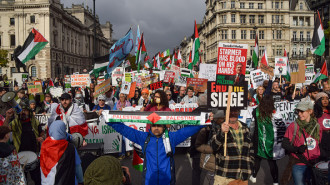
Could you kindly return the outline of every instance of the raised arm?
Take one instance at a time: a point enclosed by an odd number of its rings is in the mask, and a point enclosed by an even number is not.
[[[106,123],[114,129],[119,133],[121,134],[133,142],[139,144],[141,146],[143,146],[146,139],[148,135],[148,133],[146,132],[139,131],[130,127],[129,127],[122,123]]]
[[[171,144],[173,144],[173,147],[179,144],[197,132],[202,128],[206,126],[185,126],[185,127],[175,132],[169,132],[169,137],[171,141]]]

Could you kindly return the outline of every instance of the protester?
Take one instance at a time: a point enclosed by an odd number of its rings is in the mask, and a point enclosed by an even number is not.
[[[95,112],[96,110],[98,114],[101,115],[102,111],[105,110],[111,110],[110,106],[106,104],[105,103],[105,98],[106,100],[105,96],[101,95],[99,95],[97,99],[98,99],[98,104],[94,106],[93,111]]]
[[[62,120],[58,120],[49,126],[49,136],[43,143],[41,147],[40,158],[40,164],[42,184],[68,184],[66,185],[83,184],[83,175],[80,158],[73,144],[67,141],[68,135],[66,131],[66,125]]]
[[[24,104],[28,106],[29,104],[29,100],[26,95],[24,90],[20,90],[19,92],[18,90],[17,96],[18,98],[16,102],[19,104]]]
[[[266,89],[265,94],[268,94],[272,96],[275,102],[280,102],[283,98],[283,97],[279,84],[279,82],[277,81],[272,82],[272,80],[269,80],[268,83],[268,85]],[[272,78],[271,76],[270,79]]]
[[[175,99],[174,97],[175,103],[181,103],[186,94],[186,88],[182,86],[180,86],[179,89],[179,93]]]
[[[142,95],[139,100],[138,103],[139,106],[141,106],[145,107],[150,103],[149,90],[146,88],[142,90]]]
[[[263,86],[259,86],[256,90],[256,94],[255,94],[254,98],[256,101],[257,106],[259,104],[261,100],[264,95],[265,89]]]
[[[136,90],[135,89],[135,93],[133,98],[131,98],[130,102],[132,106],[136,105],[134,106],[138,105],[138,102],[140,98],[140,91]]]
[[[181,103],[183,104],[184,103],[197,103],[198,97],[194,95],[194,88],[190,86],[188,87],[187,88],[187,93],[186,91],[187,95],[182,99]]]
[[[273,122],[275,122],[275,118],[277,119],[281,119],[281,115],[275,113],[274,100],[270,95],[265,95],[262,99],[258,107],[252,112],[255,122],[254,133],[252,138],[254,149],[255,158],[254,162],[254,166],[252,176],[250,176],[250,182],[256,183],[257,174],[260,168],[261,162],[262,159],[266,159],[268,163],[270,170],[271,175],[273,179],[274,185],[278,185],[278,167],[275,160],[273,159],[274,141],[273,130],[274,130],[273,126]]]
[[[243,184],[248,185],[248,179],[252,172],[253,163],[254,159],[254,154],[251,140],[249,130],[246,124],[239,121],[238,122],[239,110],[231,110],[228,123],[225,122],[221,124],[221,128],[212,138],[211,144],[213,151],[216,156],[216,170],[214,180],[214,185],[226,185],[229,183]],[[227,155],[228,156],[224,157],[224,140],[226,131],[227,133]]]
[[[77,92],[76,90],[75,96],[73,102],[77,104],[81,110],[81,111],[85,112],[89,112],[90,110],[89,105],[85,104],[83,95],[81,91],[79,89]]]
[[[42,107],[37,106],[36,101],[34,100],[30,100],[29,103],[29,107],[33,113],[35,116],[35,114],[39,114],[45,112],[40,108]]]
[[[71,134],[74,133],[79,133],[83,136],[87,135],[88,133],[88,127],[83,113],[80,108],[76,104],[72,103],[72,99],[70,95],[67,93],[63,93],[60,98],[61,103],[60,104],[56,103],[51,104],[50,116],[48,120],[48,127],[56,120],[61,120],[65,123],[67,128],[67,132]]]
[[[175,104],[174,100],[172,98],[172,94],[170,90],[167,90],[166,92],[167,98],[169,102],[169,104]]]
[[[110,90],[105,93],[106,97],[105,95],[106,98],[105,103],[110,106],[111,110],[113,110],[114,106],[117,101],[117,100],[113,95],[113,87],[110,87]]]
[[[316,96],[319,92],[319,88],[314,84],[314,85],[311,84],[308,88],[308,95],[304,98],[300,100],[303,101],[310,101],[314,104]]]
[[[52,97],[51,94],[47,93],[49,94],[45,94],[44,97],[44,101],[40,104],[42,105],[38,105],[41,107],[41,111],[42,109],[44,114],[51,112],[50,111]]]
[[[293,179],[296,184],[305,184],[305,180],[310,181],[311,179],[311,169],[320,155],[320,150],[319,143],[322,137],[322,131],[316,119],[313,115],[313,103],[310,101],[303,100],[297,105],[296,110],[298,117],[295,122],[290,124],[285,133],[282,144],[283,148],[290,152],[290,157],[289,162],[285,171],[284,171],[281,184],[285,184],[289,181],[288,174],[291,170],[292,172]]]
[[[131,106],[130,102],[127,100],[127,95],[122,93],[120,93],[119,97],[119,101],[117,101],[115,105],[113,110],[123,111],[122,110],[123,108]]]

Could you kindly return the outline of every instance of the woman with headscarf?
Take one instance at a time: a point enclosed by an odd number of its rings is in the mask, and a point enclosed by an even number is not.
[[[75,185],[79,183],[83,183],[83,174],[81,166],[81,161],[77,152],[73,144],[68,142],[67,139],[69,136],[66,132],[66,127],[64,122],[60,120],[56,120],[50,125],[49,130],[49,136],[43,143],[41,147],[40,158],[40,163],[42,184],[50,184],[59,185],[64,184],[71,185]]]
[[[289,180],[288,174],[292,173],[292,175],[295,184],[302,185],[300,184],[305,184],[306,180],[309,181],[311,180],[311,168],[316,162],[320,155],[320,149],[319,144],[322,137],[322,133],[320,127],[316,119],[313,114],[313,103],[308,100],[303,100],[296,106],[296,113],[298,114],[298,118],[294,122],[290,124],[285,133],[282,143],[282,147],[290,153],[290,157],[288,165],[282,176],[281,184],[286,184]]]

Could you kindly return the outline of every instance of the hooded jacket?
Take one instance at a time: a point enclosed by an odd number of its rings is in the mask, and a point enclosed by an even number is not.
[[[151,131],[147,132],[138,131],[125,125],[121,123],[106,123],[113,128],[118,132],[133,142],[138,144],[142,147],[142,151],[144,151],[144,144],[149,134],[150,134],[150,140],[147,145],[145,152],[146,159],[144,160],[148,162],[146,162],[144,171],[147,171],[143,175],[145,181],[145,185],[164,185],[175,184],[175,177],[172,176],[171,173],[171,165],[170,157],[167,156],[164,145],[162,137],[156,137]],[[173,154],[175,153],[175,146],[179,144],[198,131],[205,126],[187,126],[175,132],[169,132],[169,136],[171,147]]]

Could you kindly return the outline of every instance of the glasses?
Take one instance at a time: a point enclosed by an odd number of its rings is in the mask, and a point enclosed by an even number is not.
[[[303,113],[306,111],[298,110],[299,109],[295,110],[295,112],[296,114]]]
[[[171,94],[167,94],[167,96],[171,96]]]

